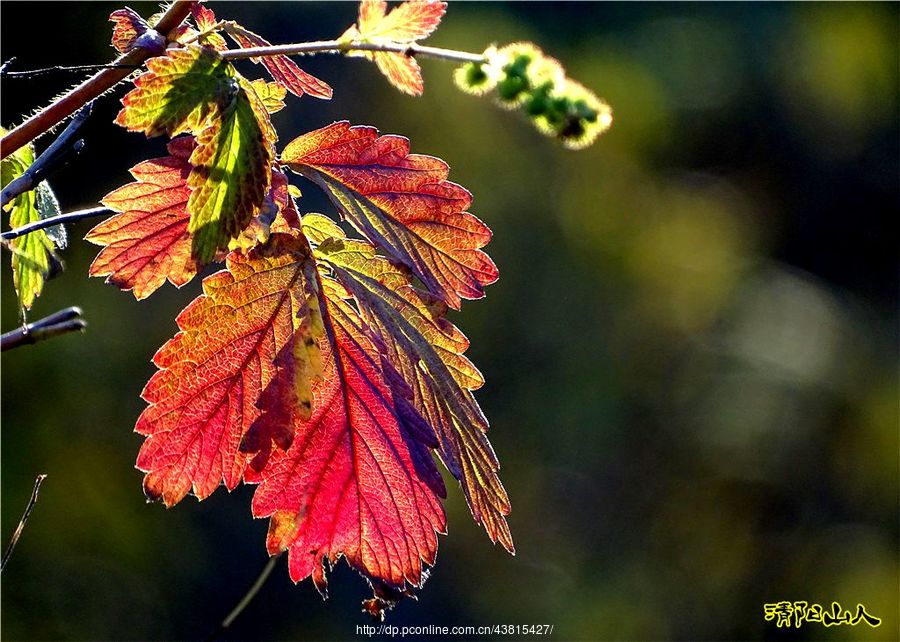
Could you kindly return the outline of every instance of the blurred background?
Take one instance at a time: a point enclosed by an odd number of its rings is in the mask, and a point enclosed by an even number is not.
[[[450,536],[441,539],[437,567],[418,598],[388,614],[390,625],[553,624],[557,640],[666,639],[898,639],[898,4],[635,4],[533,3],[453,3],[431,44],[478,52],[491,43],[533,40],[614,107],[615,124],[591,149],[573,153],[536,133],[527,121],[455,89],[449,63],[423,60],[426,94],[416,100],[393,91],[368,61],[322,56],[299,61],[336,90],[333,102],[291,98],[274,120],[284,144],[298,134],[342,118],[410,136],[414,150],[446,159],[453,179],[476,194],[472,210],[495,230],[489,249],[502,280],[452,318],[472,340],[469,354],[488,380],[477,396],[492,424],[490,434],[514,508],[510,520],[519,553],[511,558],[474,525],[455,483],[447,501]],[[155,350],[175,332],[174,315],[200,291],[196,280],[180,291],[168,286],[143,303],[85,274],[96,248],[80,240],[94,222],[71,225],[65,272],[48,286],[31,314],[35,318],[77,303],[91,325],[84,336],[69,335],[2,356],[2,544],[14,530],[38,472],[48,474],[37,506],[2,579],[2,638],[9,640],[197,639],[205,637],[245,592],[265,563],[265,521],[250,519],[248,487],[198,503],[189,498],[172,510],[145,503],[134,461],[142,438],[132,432]],[[343,562],[331,575],[331,599],[323,603],[309,582],[293,586],[283,561],[232,629],[229,639],[357,640],[356,625],[371,623],[358,606],[369,591]],[[6,2],[2,8],[2,60],[16,57],[14,70],[111,61],[107,16],[119,3]],[[128,167],[163,153],[164,145],[111,125],[125,86],[96,104],[81,157],[51,180],[64,210],[93,206],[106,192],[129,181]],[[212,3],[210,7],[279,43],[335,37],[356,19],[354,3]],[[864,607],[883,624],[778,630],[763,618],[763,605],[783,600]],[[9,127],[79,79],[70,73],[2,81],[2,123]],[[5,252],[2,279],[2,329],[15,328],[17,311]],[[306,211],[328,208],[298,177]],[[131,3],[145,17],[158,10],[153,3]],[[247,75],[262,77],[262,69],[244,61]]]

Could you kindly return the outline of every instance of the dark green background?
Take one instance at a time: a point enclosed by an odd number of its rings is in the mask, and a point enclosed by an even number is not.
[[[479,51],[492,42],[534,40],[613,106],[616,123],[590,150],[572,153],[536,133],[525,120],[454,89],[448,63],[423,60],[427,94],[418,100],[395,93],[366,60],[316,57],[300,63],[336,89],[333,102],[294,98],[274,119],[283,144],[298,134],[342,118],[410,136],[415,151],[441,156],[453,167],[451,177],[476,194],[472,210],[496,232],[489,249],[502,274],[485,298],[452,315],[473,342],[469,354],[488,379],[479,393],[512,502],[516,558],[493,546],[471,519],[455,484],[447,503],[450,536],[441,539],[438,563],[418,602],[404,603],[388,617],[396,625],[554,624],[553,639],[898,639],[897,223],[898,203],[898,4],[738,4],[454,3],[431,44]],[[145,503],[133,462],[141,441],[132,431],[153,352],[175,332],[174,315],[200,291],[197,280],[180,291],[168,286],[143,303],[85,274],[96,249],[80,240],[91,223],[72,225],[65,271],[36,303],[34,318],[75,303],[84,309],[89,331],[2,355],[2,541],[10,537],[38,472],[49,474],[35,512],[2,580],[3,639],[202,639],[242,595],[265,562],[265,522],[249,518],[250,487],[166,509]],[[308,581],[294,588],[282,563],[230,634],[233,639],[357,639],[365,583],[342,563],[331,576],[332,598],[323,604]],[[18,57],[13,69],[109,61],[109,3],[2,3],[2,58]],[[106,192],[128,181],[127,167],[163,152],[163,145],[111,125],[124,86],[96,105],[81,158],[51,180],[64,209],[92,206]],[[212,3],[211,7],[278,43],[335,37],[356,19],[353,3]],[[798,632],[778,631],[763,619],[763,604],[783,600],[863,605],[885,621],[879,629],[806,625]],[[60,74],[28,80],[2,79],[2,122],[8,127],[78,79]],[[16,325],[16,305],[4,253],[2,329]],[[299,181],[306,211],[328,207],[309,185]],[[133,4],[146,17],[154,4]]]

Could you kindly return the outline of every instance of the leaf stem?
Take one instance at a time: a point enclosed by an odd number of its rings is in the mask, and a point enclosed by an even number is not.
[[[135,66],[140,66],[149,58],[163,52],[154,48],[135,47],[115,60],[112,67],[103,69],[6,134],[0,142],[0,158],[4,158],[44,133],[61,121],[129,76]],[[187,0],[176,0],[166,11],[154,28],[164,37],[184,20],[190,12],[191,3]]]
[[[31,344],[64,334],[85,329],[87,325],[86,321],[81,317],[82,312],[80,308],[74,306],[62,310],[12,331],[6,333],[0,336],[0,352]]]
[[[37,501],[39,492],[41,485],[48,475],[41,474],[37,476],[32,493],[23,515],[19,522],[7,547],[3,554],[2,561],[0,564],[0,573],[5,568],[14,549],[22,533],[26,523]]]
[[[60,224],[64,224],[73,222],[87,218],[102,216],[108,214],[112,214],[114,210],[104,207],[97,207],[80,210],[76,210],[33,222],[23,226],[18,227],[0,234],[1,241],[9,241],[35,231]]]
[[[226,632],[233,622],[241,613],[253,599],[265,583],[275,566],[282,553],[271,556],[253,584],[247,592],[227,616],[224,618],[215,631],[206,638],[206,642],[211,642],[219,638],[222,634]]]
[[[320,53],[346,53],[350,51],[363,51],[399,53],[409,56],[424,56],[458,62],[484,62],[485,58],[482,54],[473,53],[441,48],[425,46],[414,43],[372,43],[356,41],[347,42],[336,40],[328,40],[238,49],[222,52],[222,57],[229,60],[281,55],[311,54]]]

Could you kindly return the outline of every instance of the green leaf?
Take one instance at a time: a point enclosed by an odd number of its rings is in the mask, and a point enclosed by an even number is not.
[[[48,230],[39,230],[10,241],[9,245],[12,255],[13,282],[23,311],[31,308],[35,299],[42,292],[44,284],[50,272],[51,262],[55,261],[54,254],[54,243],[48,235]],[[22,193],[4,208],[9,214],[9,227],[14,229],[58,213],[58,206],[52,192],[46,182],[41,182],[36,189]],[[34,161],[33,145],[21,148],[0,163],[0,175],[2,175],[2,187],[23,174]],[[58,238],[61,246],[65,246],[64,230]],[[5,131],[0,128],[0,132],[5,135]]]
[[[240,78],[239,89],[221,115],[197,136],[198,145],[190,159],[193,169],[188,179],[188,185],[193,190],[187,207],[191,217],[188,229],[192,236],[192,246],[194,257],[203,262],[212,260],[217,250],[227,247],[229,239],[239,234],[259,211],[269,187],[274,150],[275,133],[268,119],[265,106],[248,82]]]
[[[148,71],[135,79],[135,88],[122,99],[123,108],[118,115],[115,122],[131,131],[140,131],[151,137],[165,133],[172,137],[185,132],[198,133],[216,112],[227,108],[239,88],[236,70],[214,50],[190,44],[187,48],[169,50],[167,54],[147,61]]]

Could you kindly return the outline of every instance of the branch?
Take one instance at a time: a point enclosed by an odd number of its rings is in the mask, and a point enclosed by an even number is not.
[[[367,51],[400,53],[411,57],[418,56],[424,56],[458,62],[471,62],[480,63],[485,62],[485,58],[482,54],[478,54],[442,48],[424,46],[413,43],[371,43],[354,41],[350,42],[345,42],[337,40],[331,40],[238,49],[221,52],[223,58],[229,60],[281,55],[289,55],[323,53],[335,53],[340,54],[352,51]]]
[[[213,632],[206,638],[206,642],[211,642],[217,639],[226,632],[233,622],[253,599],[262,587],[271,573],[282,553],[270,557],[268,561],[251,587],[234,608],[223,620],[214,632]]]
[[[65,129],[49,147],[19,176],[8,184],[2,191],[0,198],[0,207],[4,206],[19,195],[35,188],[47,175],[58,167],[71,156],[80,152],[84,145],[83,138],[73,142],[75,135],[90,115],[93,103],[89,102],[77,113]]]
[[[0,351],[5,351],[25,345],[29,345],[60,335],[76,331],[84,330],[87,326],[86,321],[81,317],[82,311],[77,307],[70,307],[45,317],[16,330],[11,331],[0,336]]]
[[[15,547],[21,535],[27,521],[37,501],[40,487],[47,476],[46,474],[39,474],[36,479],[33,490],[29,501],[14,533],[6,549],[3,554],[2,561],[0,564],[0,572],[4,570]]]
[[[88,218],[96,217],[114,213],[111,209],[104,207],[97,207],[80,210],[77,210],[33,222],[23,226],[18,227],[0,234],[0,240],[6,242],[35,231],[60,224],[65,224]]]
[[[137,46],[114,61],[112,68],[105,68],[8,133],[0,142],[0,158],[4,158],[44,133],[87,103],[96,98],[129,76],[134,66],[140,66],[150,57],[163,53],[167,35],[185,19],[190,12],[191,2],[184,0],[178,0],[170,6],[155,27],[156,32],[163,35],[155,46]]]

